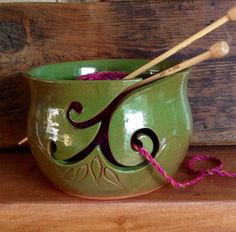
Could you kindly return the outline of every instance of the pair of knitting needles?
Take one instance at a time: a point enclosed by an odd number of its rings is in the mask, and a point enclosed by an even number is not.
[[[132,79],[143,73],[179,51],[186,47],[195,41],[201,38],[210,32],[216,29],[229,21],[236,21],[236,6],[227,11],[226,15],[211,24],[195,34],[180,43],[166,52],[154,59],[149,62],[143,66],[137,69],[122,79]],[[181,63],[174,66],[168,69],[143,80],[132,86],[132,88],[137,88],[137,87],[145,85],[154,81],[170,75],[178,72],[195,65],[206,60],[213,58],[221,58],[228,54],[229,50],[228,44],[224,41],[212,45],[209,50],[199,55]]]
[[[122,80],[132,79],[136,77],[171,56],[189,45],[198,39],[202,38],[202,37],[221,26],[229,21],[236,21],[236,6],[227,11],[226,15],[211,24],[174,47],[169,50],[131,73]],[[224,41],[212,44],[209,50],[199,55],[181,63],[174,66],[168,69],[156,74],[137,83],[128,87],[125,91],[129,91],[145,85],[152,82],[170,75],[181,71],[185,69],[193,66],[199,63],[212,58],[221,58],[228,54],[229,50],[228,44]],[[20,145],[28,141],[28,137],[26,137],[17,144]]]

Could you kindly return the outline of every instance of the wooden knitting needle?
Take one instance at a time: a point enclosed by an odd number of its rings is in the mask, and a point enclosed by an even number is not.
[[[132,79],[161,62],[174,54],[184,48],[191,44],[193,42],[219,27],[229,21],[236,21],[236,7],[234,7],[229,10],[228,9],[227,15],[226,15],[219,19],[200,31],[195,34],[177,45],[169,50],[158,57],[152,60],[146,64],[131,73],[124,78],[122,79]]]
[[[27,142],[28,142],[28,137],[26,137],[17,143],[19,144],[17,145],[21,145]]]
[[[178,72],[197,64],[211,58],[221,58],[228,54],[229,50],[229,48],[228,44],[224,41],[213,44],[210,48],[209,51],[203,53],[186,61],[185,61],[170,68],[154,75],[143,80],[125,89],[124,92],[131,91],[137,88],[162,78]]]

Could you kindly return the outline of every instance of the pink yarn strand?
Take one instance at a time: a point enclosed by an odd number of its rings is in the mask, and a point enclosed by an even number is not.
[[[162,167],[151,155],[146,149],[137,145],[133,145],[133,148],[146,158],[151,165],[163,176],[165,180],[173,186],[177,188],[182,188],[193,185],[199,182],[205,178],[210,175],[216,175],[224,177],[229,177],[234,178],[236,177],[236,173],[230,172],[228,172],[224,170],[222,170],[223,165],[222,161],[218,159],[215,157],[205,155],[197,156],[196,156],[189,160],[187,164],[187,168],[193,173],[196,175],[193,179],[187,181],[181,182],[176,181],[176,180],[167,173]],[[216,166],[215,168],[209,169],[201,171],[198,171],[194,170],[194,165],[199,161],[209,161],[217,165]]]

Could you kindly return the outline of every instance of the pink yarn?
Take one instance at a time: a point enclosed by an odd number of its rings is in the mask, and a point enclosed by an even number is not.
[[[190,159],[186,165],[189,171],[190,171],[196,175],[193,179],[187,181],[181,182],[176,181],[176,180],[167,173],[162,167],[152,156],[146,149],[137,145],[133,144],[133,148],[137,151],[148,160],[148,161],[164,178],[167,182],[168,182],[173,186],[177,188],[182,188],[193,185],[197,183],[202,180],[208,176],[212,175],[216,175],[224,177],[229,177],[234,178],[236,177],[236,173],[230,172],[228,172],[224,170],[223,169],[222,171],[223,165],[222,161],[216,158],[211,156],[203,155],[196,156]],[[98,72],[81,76],[76,79],[83,80],[118,80],[123,78],[129,73],[121,72],[114,72],[109,71],[105,72]],[[198,171],[194,170],[194,166],[197,161],[209,161],[217,165],[213,168],[205,170],[200,170]]]
[[[164,177],[166,181],[170,183],[173,186],[177,188],[182,188],[193,185],[197,183],[205,178],[210,175],[215,175],[227,177],[236,177],[236,173],[228,172],[224,170],[222,170],[223,165],[222,161],[218,159],[215,157],[204,155],[199,156],[195,156],[191,159],[188,162],[186,166],[193,173],[197,175],[191,180],[180,182],[177,181],[166,172],[162,167],[151,155],[146,149],[137,145],[133,145],[133,148],[137,151],[148,160],[151,165]],[[194,166],[197,161],[209,161],[216,164],[216,167],[209,169],[201,171],[198,171],[194,170]]]
[[[89,74],[83,75],[82,75],[76,79],[80,80],[119,80],[123,78],[127,75],[129,74],[126,72],[110,71],[104,71],[102,72],[97,72]]]

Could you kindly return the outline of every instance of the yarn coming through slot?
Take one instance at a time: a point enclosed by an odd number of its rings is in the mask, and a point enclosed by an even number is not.
[[[181,182],[176,180],[167,173],[164,169],[155,159],[145,148],[138,144],[132,144],[133,149],[139,152],[157,171],[165,180],[173,186],[177,188],[182,188],[193,185],[199,182],[208,176],[213,175],[219,175],[217,176],[236,178],[236,173],[232,172],[228,172],[222,169],[223,168],[223,164],[221,160],[216,158],[216,157],[204,155],[198,155],[193,157],[187,162],[186,166],[189,171],[195,175],[193,179]],[[97,72],[90,74],[82,75],[75,79],[82,80],[121,80],[128,74],[124,72],[114,71],[116,72],[110,71],[104,72]],[[198,170],[198,171],[194,169],[195,164],[200,161],[208,161],[216,165],[214,168],[203,170]]]

